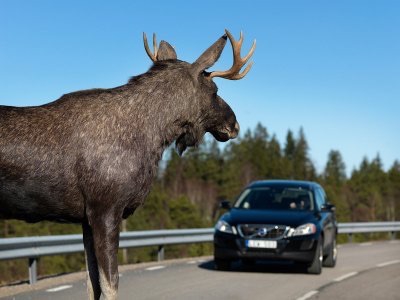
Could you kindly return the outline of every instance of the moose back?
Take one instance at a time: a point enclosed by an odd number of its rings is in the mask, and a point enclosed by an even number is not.
[[[217,95],[217,87],[211,78],[218,77],[234,80],[243,78],[250,69],[251,64],[241,71],[253,53],[255,44],[243,59],[240,54],[243,37],[237,42],[228,31],[211,46],[193,64],[178,60],[174,47],[162,40],[158,48],[153,35],[154,52],[150,51],[145,34],[144,43],[147,54],[154,63],[146,73],[131,78],[127,84],[109,89],[92,89],[65,94],[56,101],[38,107],[22,107],[0,106],[0,219],[18,219],[33,223],[43,220],[82,223],[87,269],[87,286],[90,299],[99,299],[102,292],[105,299],[116,299],[118,283],[117,255],[119,238],[119,226],[122,220],[132,214],[143,201],[148,193],[160,159],[164,150],[174,141],[178,152],[182,154],[187,147],[196,146],[208,131],[219,141],[226,141],[238,136],[239,126],[234,113],[227,103]],[[226,71],[205,71],[217,61],[226,43],[228,37],[232,45],[234,60],[232,67]]]

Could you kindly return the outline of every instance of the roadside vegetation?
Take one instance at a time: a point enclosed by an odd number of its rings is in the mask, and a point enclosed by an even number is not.
[[[309,148],[304,131],[300,129],[296,134],[289,130],[283,145],[262,124],[258,124],[254,130],[249,130],[223,148],[214,139],[208,138],[197,148],[189,150],[180,158],[171,148],[166,155],[167,159],[161,165],[160,172],[144,205],[135,212],[124,224],[123,229],[129,231],[159,229],[212,227],[221,212],[218,205],[221,200],[234,200],[243,187],[251,181],[261,179],[295,179],[316,181],[323,185],[328,195],[329,201],[336,205],[338,222],[347,222],[400,221],[400,162],[396,161],[385,171],[378,153],[374,158],[360,158],[361,162],[358,168],[351,170],[349,178],[340,150],[331,150],[327,155],[327,163],[322,173],[318,173],[309,153]],[[81,226],[44,222],[33,224],[12,220],[0,220],[0,238],[11,237],[81,233]],[[39,276],[82,270],[86,267],[83,253],[42,258],[39,262]],[[25,260],[0,261],[0,284],[27,279],[27,261]],[[175,246],[166,247],[165,258],[207,255],[212,253],[212,244],[199,244],[195,245]],[[131,249],[119,254],[121,263],[134,263],[153,260],[157,257],[157,249],[151,247],[140,249]],[[387,238],[387,234],[369,234],[353,236],[353,241],[359,242],[369,239],[378,239]],[[340,235],[340,241],[345,242],[348,238]]]

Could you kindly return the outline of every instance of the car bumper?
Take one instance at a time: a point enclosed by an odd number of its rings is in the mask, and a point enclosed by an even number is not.
[[[313,235],[299,237],[285,238],[277,240],[277,249],[249,248],[245,246],[245,239],[237,235],[228,234],[217,231],[214,236],[214,256],[216,259],[229,260],[244,259],[267,260],[291,260],[291,261],[308,263],[312,262],[314,257],[318,241],[318,237]]]

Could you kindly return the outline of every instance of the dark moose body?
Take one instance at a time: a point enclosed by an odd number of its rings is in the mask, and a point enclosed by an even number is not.
[[[219,141],[226,141],[237,136],[239,128],[235,115],[227,103],[217,95],[217,88],[211,78],[240,79],[249,71],[251,64],[240,74],[241,69],[253,53],[255,44],[245,58],[240,57],[241,38],[237,43],[227,30],[227,35],[223,36],[209,48],[192,64],[177,59],[174,49],[163,40],[157,50],[154,37],[154,54],[148,49],[147,40],[144,35],[146,51],[154,63],[148,72],[130,79],[127,84],[112,89],[94,89],[70,93],[51,103],[36,107],[20,107],[0,106],[0,219],[19,219],[31,222],[46,220],[82,223],[85,251],[88,270],[88,291],[90,299],[99,299],[102,292],[106,299],[115,299],[118,285],[118,274],[117,257],[120,221],[133,213],[138,206],[142,204],[149,190],[163,152],[175,140],[177,151],[181,154],[188,147],[197,145],[208,131]],[[234,50],[234,64],[230,70],[223,72],[206,72],[218,59],[226,43],[228,35]]]

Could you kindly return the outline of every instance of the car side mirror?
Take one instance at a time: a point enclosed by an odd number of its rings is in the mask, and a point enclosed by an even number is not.
[[[220,208],[230,210],[232,208],[231,203],[231,202],[227,200],[224,200],[220,202]]]
[[[321,207],[322,212],[323,211],[334,212],[336,211],[336,209],[335,205],[334,205],[330,203],[327,203]]]

